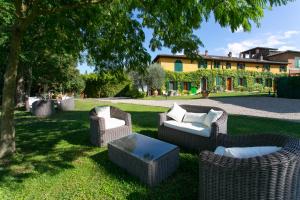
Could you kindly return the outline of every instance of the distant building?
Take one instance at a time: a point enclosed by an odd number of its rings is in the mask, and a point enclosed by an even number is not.
[[[196,71],[199,69],[220,69],[243,70],[259,72],[270,72],[274,74],[289,73],[296,71],[298,67],[300,73],[299,62],[300,52],[296,52],[295,54],[290,53],[286,53],[280,52],[273,48],[257,47],[240,53],[239,57],[233,57],[230,51],[227,56],[208,55],[208,51],[205,51],[205,54],[201,54],[202,61],[198,62],[198,61],[189,59],[186,55],[168,55],[164,54],[158,55],[154,58],[153,62],[160,63],[162,67],[166,70],[176,72],[191,72]],[[228,91],[233,90],[233,78],[228,77],[226,81],[226,90]],[[200,82],[201,88],[199,88],[203,90],[207,89],[207,81],[205,78]],[[183,82],[183,90],[190,90],[191,84],[190,82]],[[170,82],[170,89],[176,90],[176,83]],[[244,85],[243,82],[244,81],[241,77],[241,80],[238,80],[239,85]],[[218,85],[218,79],[215,79],[216,85]],[[267,82],[271,82],[268,87],[272,85],[272,80]],[[259,82],[261,80],[256,80]]]

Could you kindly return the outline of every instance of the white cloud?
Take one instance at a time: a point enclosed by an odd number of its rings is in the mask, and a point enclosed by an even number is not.
[[[244,32],[244,30],[242,26],[239,26],[237,30],[233,31],[236,33]]]
[[[240,52],[244,51],[251,48],[258,47],[256,46],[265,47],[277,48],[280,50],[295,50],[298,48],[289,44],[293,42],[289,40],[291,39],[296,35],[300,34],[300,31],[294,30],[290,30],[284,32],[273,34],[263,34],[263,37],[259,38],[249,39],[238,42],[236,42],[228,43],[226,48],[223,48],[224,50],[224,54],[227,55],[227,53],[231,51],[233,55],[234,56],[238,56]],[[216,48],[218,49],[222,49],[222,46],[221,48]]]

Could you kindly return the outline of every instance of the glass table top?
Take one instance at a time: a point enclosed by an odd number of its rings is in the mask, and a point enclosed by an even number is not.
[[[130,135],[113,141],[109,143],[111,145],[119,149],[137,157],[147,162],[154,160],[167,153],[179,147],[175,146],[177,145],[170,144],[159,140],[154,138],[139,134],[132,134]]]

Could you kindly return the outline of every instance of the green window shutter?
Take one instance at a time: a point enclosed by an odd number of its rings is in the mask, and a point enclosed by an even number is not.
[[[214,61],[214,68],[219,68],[220,66],[220,62],[218,61]]]
[[[191,82],[188,82],[188,90],[191,90]]]
[[[264,64],[263,66],[263,70],[266,71],[270,71],[270,65],[268,64]]]
[[[198,64],[198,68],[207,68],[207,61],[205,60],[201,60]]]
[[[296,68],[300,68],[300,58],[298,57],[296,57],[295,60],[295,66]]]
[[[180,60],[176,60],[175,62],[174,71],[177,72],[182,72],[183,70],[183,65],[181,61]]]
[[[218,76],[216,76],[216,84],[217,86],[221,85],[221,78]]]

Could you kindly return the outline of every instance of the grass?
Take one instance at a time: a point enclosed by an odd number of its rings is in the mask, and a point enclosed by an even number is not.
[[[95,100],[80,100],[76,102],[76,110],[71,112],[61,112],[48,119],[38,119],[23,112],[16,112],[17,153],[12,159],[2,160],[0,164],[0,199],[73,199],[173,199],[197,199],[198,189],[198,163],[197,154],[181,151],[180,156],[180,164],[178,170],[169,178],[158,186],[153,188],[149,188],[109,161],[106,148],[100,148],[91,146],[88,139],[89,125],[88,112],[92,107],[104,104]],[[253,117],[239,116],[229,116],[228,127],[230,134],[246,134],[272,132],[300,137],[300,123]],[[155,137],[157,136],[157,114],[167,110],[165,108],[126,104],[113,104],[116,106],[132,114],[133,130],[137,132]]]
[[[251,92],[243,91],[245,92],[240,92],[234,91],[236,92],[225,92],[211,93],[210,92],[209,97],[235,97],[252,96],[265,96],[268,94],[266,93]],[[201,94],[199,95],[194,95],[176,96],[170,96],[166,98],[165,96],[149,96],[142,98],[145,100],[178,100],[182,99],[183,100],[194,99],[198,99],[203,98]]]

